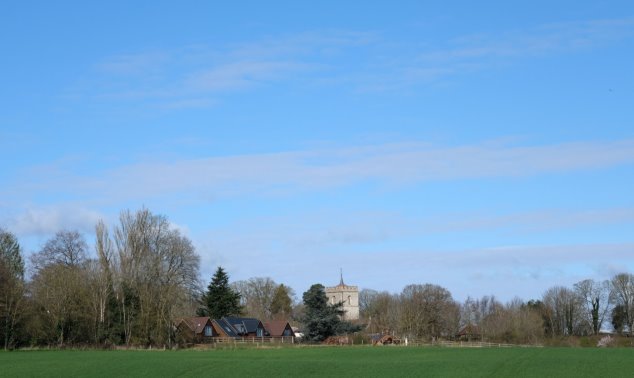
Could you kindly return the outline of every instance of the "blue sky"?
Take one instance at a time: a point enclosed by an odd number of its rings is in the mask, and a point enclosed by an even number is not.
[[[301,295],[312,283],[337,284],[340,266],[348,284],[398,293],[406,284],[431,282],[448,288],[457,299],[493,294],[501,298],[537,298],[551,285],[569,285],[585,278],[606,279],[615,273],[634,270],[634,5],[627,1],[581,2],[444,2],[434,5],[421,2],[321,2],[310,5],[293,2],[241,2],[229,6],[204,2],[104,2],[22,2],[3,5],[0,15],[0,100],[0,225],[18,235],[28,254],[35,251],[59,229],[79,229],[90,239],[99,218],[114,227],[120,210],[144,207],[164,215],[192,239],[202,259],[202,275],[205,282],[220,263],[235,280],[264,275],[291,286]]]

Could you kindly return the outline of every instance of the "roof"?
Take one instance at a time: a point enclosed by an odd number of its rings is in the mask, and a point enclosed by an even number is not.
[[[200,334],[203,333],[205,325],[210,321],[210,317],[191,317],[189,318],[182,318],[181,323],[183,323],[191,330],[196,334]]]
[[[479,335],[480,333],[479,327],[476,325],[470,324],[468,324],[462,328],[457,334],[457,336],[472,335]]]
[[[237,332],[239,334],[256,333],[261,323],[258,319],[254,318],[227,317],[221,318],[231,325]]]
[[[213,323],[214,321],[218,327],[229,337],[237,337],[239,336],[237,332],[234,328],[230,323],[226,321],[226,317],[221,319],[213,319]]]
[[[289,323],[287,321],[283,320],[274,320],[263,323],[264,327],[271,337],[272,336],[283,336],[284,332],[288,325],[290,329],[290,327]],[[291,330],[292,332],[292,327]]]

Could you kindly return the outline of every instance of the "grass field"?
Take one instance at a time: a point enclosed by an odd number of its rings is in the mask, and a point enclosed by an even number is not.
[[[177,351],[24,351],[0,352],[0,377],[30,377],[35,376],[58,377],[116,377],[120,376],[153,377],[175,376],[184,377],[216,376],[221,377],[302,377],[306,376],[327,377],[373,377],[384,376],[407,377],[631,377],[634,373],[634,349],[556,348],[529,348],[475,349],[379,347],[308,347],[304,348],[264,349],[185,350]]]

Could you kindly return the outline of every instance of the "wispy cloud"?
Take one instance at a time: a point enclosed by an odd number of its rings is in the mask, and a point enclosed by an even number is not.
[[[329,189],[371,180],[382,185],[406,185],[419,182],[473,179],[496,177],[522,177],[582,170],[590,170],[634,163],[634,140],[598,142],[574,142],[546,145],[516,146],[493,142],[469,145],[447,147],[418,143],[389,144],[335,149],[296,151],[264,154],[243,155],[133,164],[84,176],[73,176],[68,169],[54,170],[64,172],[64,180],[60,181],[58,175],[50,176],[38,169],[38,176],[25,175],[17,186],[21,191],[46,189],[53,192],[70,193],[90,193],[97,198],[108,198],[112,201],[143,198],[152,198],[186,193],[190,196],[225,196],[288,194],[300,191]]]
[[[306,89],[306,82],[322,85],[339,85],[345,82],[347,90],[368,91],[389,91],[409,88],[441,79],[494,67],[511,62],[515,59],[571,52],[586,49],[597,48],[634,36],[634,18],[595,20],[550,24],[492,34],[465,35],[454,39],[419,42],[391,41],[379,33],[337,30],[315,31],[289,35],[271,36],[238,44],[193,45],[162,51],[135,52],[109,57],[96,64],[93,77],[85,78],[85,83],[74,89],[69,97],[116,101],[143,101],[167,109],[181,109],[188,106],[199,107],[203,104],[195,99],[220,97],[225,93],[257,88],[262,85],[294,81]]]
[[[160,71],[170,61],[170,56],[164,52],[145,52],[136,54],[120,55],[114,56],[100,63],[95,66],[98,72],[113,75],[137,75],[141,74],[146,75],[151,74],[155,74]]]
[[[272,83],[283,82],[293,78],[302,77],[330,68],[329,61],[346,49],[368,44],[373,38],[371,33],[332,30],[319,33],[308,32],[290,36],[267,37],[257,41],[247,41],[241,44],[193,45],[161,51],[148,51],[112,56],[96,64],[94,75],[84,79],[83,83],[70,90],[66,97],[126,102],[133,101],[143,101],[167,109],[181,109],[189,106],[198,107],[215,103],[214,98],[228,92],[238,91]],[[211,99],[201,103],[200,98]]]
[[[482,34],[458,37],[453,40],[449,48],[426,52],[419,55],[419,62],[442,62],[493,57],[517,57],[555,52],[560,52],[593,47],[630,37],[634,35],[634,19],[608,19],[606,20],[596,20],[560,23],[547,24],[524,30],[514,30],[494,35]]]
[[[408,55],[396,54],[389,60],[380,64],[384,74],[375,75],[374,80],[369,80],[361,88],[365,90],[397,90],[454,76],[497,67],[511,63],[514,59],[531,58],[597,48],[634,36],[634,18],[593,20],[540,25],[529,29],[514,30],[493,34],[464,35],[431,47],[416,50]]]
[[[294,62],[276,61],[242,61],[227,64],[215,67],[191,74],[186,79],[184,84],[186,88],[192,91],[207,92],[215,92],[242,89],[267,81],[280,80],[286,75],[299,71],[312,69],[311,65]]]

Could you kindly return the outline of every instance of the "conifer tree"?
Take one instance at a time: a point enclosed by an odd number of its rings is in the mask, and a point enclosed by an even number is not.
[[[334,304],[328,304],[328,300],[324,290],[324,286],[320,284],[313,284],[310,289],[303,294],[303,299],[305,307],[305,314],[303,321],[306,330],[305,336],[309,341],[320,342],[331,336],[340,334],[351,333],[359,331],[360,327],[340,319],[344,313],[342,301]]]
[[[197,313],[201,316],[208,316],[215,320],[226,316],[240,315],[242,311],[240,304],[240,294],[229,287],[229,277],[222,267],[219,266],[212,278],[202,299],[203,305]]]
[[[276,288],[271,304],[270,311],[273,318],[284,319],[288,319],[292,312],[292,301],[290,297],[290,288],[282,284],[281,284]]]

